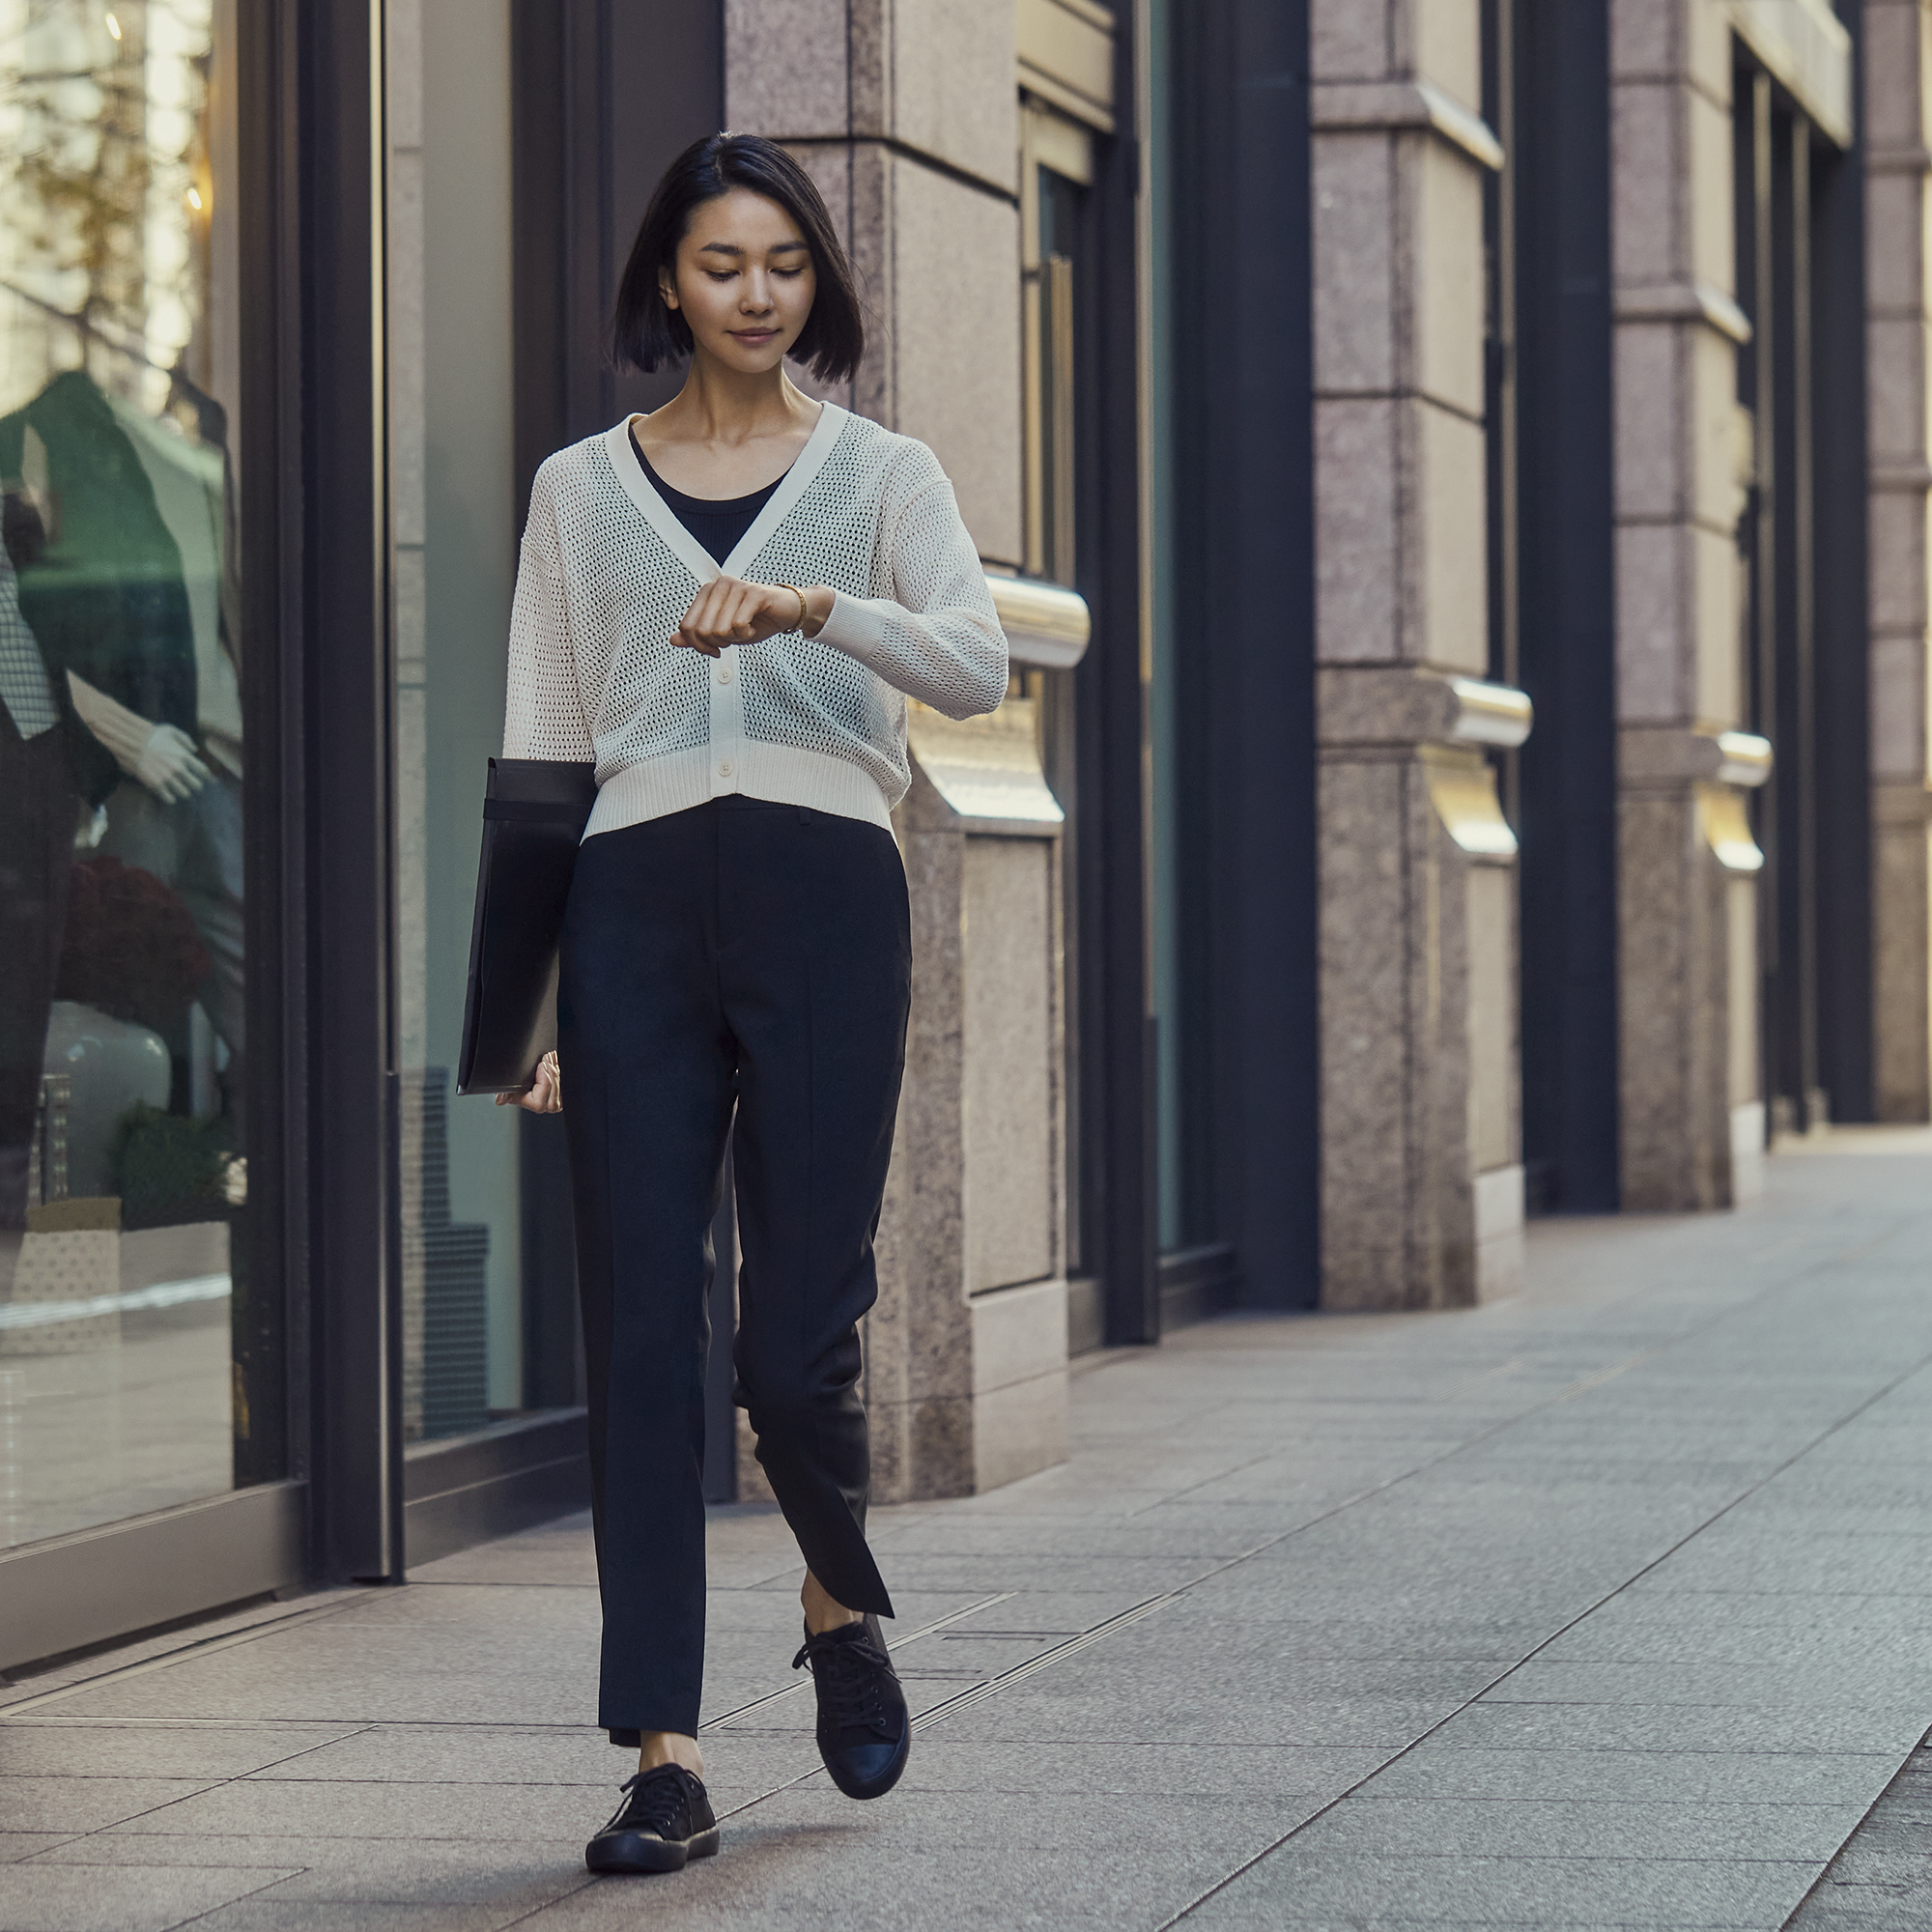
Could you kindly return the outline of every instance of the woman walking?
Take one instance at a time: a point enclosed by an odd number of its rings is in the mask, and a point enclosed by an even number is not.
[[[892,1602],[865,1539],[868,1455],[857,1322],[876,1298],[873,1250],[901,1076],[911,964],[906,884],[889,815],[908,787],[904,696],[960,718],[991,710],[1007,692],[1007,648],[976,553],[940,465],[923,445],[803,393],[784,373],[787,354],[830,382],[852,374],[865,342],[851,273],[819,195],[796,161],[769,140],[718,133],[675,160],[646,212],[619,289],[615,345],[639,369],[688,355],[689,375],[674,401],[550,457],[534,482],[512,622],[506,756],[594,762],[599,790],[575,867],[562,942],[558,1052],[517,1103],[566,1114],[588,1381],[594,1516],[604,1619],[599,1722],[640,1756],[621,1808],[585,1850],[594,1871],[671,1871],[719,1845],[696,1740],[704,1636],[703,1378],[711,1226],[730,1136],[742,1257],[735,1366],[762,1464],[809,1569],[801,1595],[821,1754],[841,1791],[862,1800],[889,1791],[907,1762],[908,1714],[879,1629]]]

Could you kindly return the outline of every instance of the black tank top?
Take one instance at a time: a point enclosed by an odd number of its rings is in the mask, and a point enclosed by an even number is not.
[[[697,540],[721,566],[749,529],[783,478],[749,495],[727,500],[692,497],[670,487],[658,475],[638,441],[633,425],[630,438],[632,447],[646,478],[686,529]]]

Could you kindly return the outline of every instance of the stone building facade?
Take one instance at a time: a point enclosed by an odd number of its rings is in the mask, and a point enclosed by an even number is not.
[[[665,7],[603,44],[672,43],[734,126],[785,140],[819,180],[853,250],[875,323],[866,365],[838,399],[935,446],[1014,621],[1016,680],[1006,710],[980,727],[914,719],[919,781],[900,828],[919,896],[923,965],[867,1368],[888,1495],[1003,1481],[1056,1455],[1066,1348],[1156,1340],[1162,1327],[1235,1303],[1360,1309],[1463,1305],[1515,1288],[1527,1214],[1582,1209],[1723,1209],[1750,1197],[1777,1137],[1841,1120],[1923,1118],[1927,1104],[1925,383],[1918,0],[1615,0],[1551,12],[1506,0],[1099,5],[1099,0],[728,0]],[[648,171],[642,149],[611,161],[606,274]],[[572,10],[508,10],[510,36]]]
[[[146,187],[113,216],[128,260],[113,328],[3,290],[8,397],[51,434],[83,371],[123,428],[200,476],[204,656],[232,664],[251,753],[232,774],[244,859],[246,1056],[200,1011],[167,1014],[171,1133],[212,1117],[233,1156],[191,1304],[234,1338],[173,1401],[195,1454],[165,1499],[107,1444],[54,1531],[0,1555],[14,1618],[0,1666],[317,1577],[376,1577],[583,1500],[584,1463],[567,1176],[557,1126],[452,1094],[486,759],[499,748],[505,629],[524,501],[546,454],[668,398],[679,375],[618,372],[606,336],[617,278],[651,185],[688,141],[726,125],[784,140],[823,186],[869,304],[868,354],[839,401],[931,443],[952,477],[1015,647],[1007,703],[965,726],[913,711],[914,789],[896,817],[919,935],[914,1014],[866,1361],[881,1501],[999,1486],[1063,1454],[1069,1361],[1235,1306],[1379,1310],[1468,1305],[1517,1285],[1526,1219],[1554,1211],[1725,1210],[1747,1199],[1783,1136],[1932,1115],[1931,611],[1928,0],[389,0],[128,1],[0,57],[23,87],[86,71],[137,116]],[[759,1493],[731,1404],[732,1223],[717,1223],[705,1482],[717,1501]],[[120,1202],[57,1203],[58,1110],[41,1113],[24,1240],[86,1239],[128,1272],[150,1230],[115,1233]],[[5,491],[32,499],[46,462],[33,440]]]
[[[1021,0],[1009,11],[885,0],[799,7],[733,0],[722,16],[728,118],[794,142],[842,207],[886,327],[852,400],[932,441],[953,469],[989,563],[1062,581],[1089,602],[1094,639],[1081,670],[1038,667],[1015,686],[1060,805],[1072,1339],[1150,1340],[1162,1324],[1230,1301],[1355,1308],[1458,1305],[1513,1289],[1526,1212],[1724,1208],[1749,1198],[1777,1138],[1843,1121],[1926,1118],[1928,1070],[1922,6],[1906,0],[1617,0],[1551,12],[1497,0],[1273,8]],[[1090,1076],[1124,1037],[1083,973],[1097,952],[1147,1018],[1138,1141]],[[1101,415],[1141,476],[1132,517],[1101,513]],[[1144,828],[1137,960],[1101,911]],[[1274,803],[1224,769],[1240,731],[1263,732],[1282,775]],[[1229,615],[1229,584],[1272,581],[1274,635]],[[1071,359],[1055,363],[1053,257],[1069,256]],[[1271,331],[1251,371],[1237,340],[1258,289]],[[1230,210],[1278,216],[1264,270]],[[1138,1180],[1155,1197],[1137,1220],[1091,1198]],[[1255,898],[1272,903],[1281,963],[1270,995]],[[1041,459],[1070,370],[1062,472]],[[1281,162],[1278,206],[1251,180]],[[1054,517],[1082,537],[1055,561]],[[1140,761],[1141,786],[1095,780]]]

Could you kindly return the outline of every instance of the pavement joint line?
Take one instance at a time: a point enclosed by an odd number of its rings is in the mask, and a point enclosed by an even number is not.
[[[188,1803],[206,1796],[213,1791],[251,1780],[266,1771],[290,1763],[351,1737],[363,1735],[380,1727],[373,1723],[365,1723],[347,1732],[346,1736],[319,1739],[246,1772],[211,1779],[194,1790],[88,1831],[73,1834],[19,1862],[23,1866],[38,1866],[46,1853],[68,1850],[96,1836],[114,1832],[135,1820],[153,1817],[176,1804]],[[170,1926],[170,1932],[177,1932],[177,1927],[191,1924],[210,1914],[202,1913]],[[279,1885],[287,1872],[267,1883]],[[224,1909],[226,1905],[210,1908],[210,1912]],[[253,1890],[241,1896],[254,1896]],[[224,1904],[241,1902],[231,1899]],[[269,1889],[266,1885],[256,1890]]]
[[[1231,1560],[1237,1563],[1350,1507],[1445,1463],[1538,1414],[1588,1393],[1727,1318],[1736,1308],[1726,1308],[1674,1336],[1637,1351],[1590,1376],[1569,1382],[1555,1393],[1524,1406],[1476,1434],[1458,1440],[1435,1454],[1343,1499],[1326,1512]],[[1263,1462],[1274,1460],[1282,1453],[1278,1448],[1162,1498],[1163,1504],[1183,1500],[1197,1491]],[[1129,1520],[1147,1511],[1128,1512]],[[1776,1283],[1759,1293],[1773,1293]]]
[[[1159,1496],[1156,1501],[1126,1512],[1124,1520],[1132,1520],[1153,1510],[1168,1507],[1186,1498],[1201,1489],[1237,1475],[1260,1464],[1278,1459],[1283,1452],[1278,1447],[1259,1454],[1177,1492]]]
[[[340,1613],[379,1593],[375,1588],[351,1591],[340,1600],[267,1620],[244,1629],[192,1641],[156,1657],[103,1671],[62,1687],[0,1707],[0,1722],[12,1721],[21,1714],[77,1694],[114,1685],[171,1666],[191,1658],[206,1657]]]
[[[378,1727],[415,1730],[495,1730],[513,1734],[563,1732],[600,1732],[602,1728],[592,1722],[550,1722],[526,1719],[516,1720],[430,1719],[399,1719],[392,1718],[361,1716],[333,1719],[274,1717],[160,1718],[112,1715],[34,1717],[26,1727],[71,1726],[102,1729],[148,1727],[169,1727],[236,1730],[274,1727],[330,1728],[352,1734]]]
[[[623,1885],[636,1882],[617,1875],[587,1875],[567,1887],[554,1897],[544,1900],[497,1928],[497,1932],[514,1932],[514,1928],[527,1924],[547,1911],[597,1887],[610,1884]],[[170,1932],[177,1932],[177,1928],[170,1928]]]
[[[1069,1655],[1156,1612],[1181,1593],[1175,1590],[1150,1599],[1004,1671],[930,1707],[911,1721],[910,1729],[917,1732],[1060,1661]]]
[[[582,1582],[552,1581],[539,1578],[489,1579],[408,1577],[406,1586],[412,1589],[433,1590],[440,1588],[582,1591],[595,1591],[598,1586],[594,1579]]]
[[[781,1795],[824,1773],[823,1763],[813,1766],[806,1772],[747,1801],[727,1811],[718,1814],[718,1821],[721,1825],[728,1819],[737,1817],[773,1797]]]
[[[887,1647],[889,1651],[897,1651],[922,1638],[1009,1599],[1018,1593],[1003,1590],[920,1627],[890,1642]],[[808,1677],[766,1694],[698,1725],[698,1736],[715,1732],[731,1721],[808,1689],[811,1680]]]
[[[269,1718],[207,1718],[115,1716],[51,1716],[35,1717],[27,1721],[27,1727],[84,1727],[104,1730],[130,1728],[170,1728],[238,1730],[315,1728],[353,1733],[382,1724],[387,1720],[364,1719]]]
[[[1874,1815],[1905,1779],[1914,1776],[1913,1761],[1919,1751],[1932,1745],[1932,1731],[1928,1731],[1911,1750],[1905,1760],[1865,1810],[1793,1910],[1780,1924],[1780,1932],[1787,1932],[1798,1924],[1807,1906],[1825,1888],[1834,1867],[1846,1849],[1872,1819]]]
[[[260,1896],[286,1881],[287,1877],[303,1875],[311,1867],[298,1867],[295,1871],[277,1870],[274,1875],[234,1898],[185,1918],[172,1921],[166,1932],[186,1932],[186,1928],[232,1907]]]
[[[1197,1910],[1305,1831],[1477,1703],[1548,1647],[1662,1564],[1713,1525],[1760,1492],[1841,1430],[1931,1366],[1932,1353],[1925,1354],[1830,1424],[1800,1448],[1615,1588],[1556,1630],[1449,1714],[1426,1729],[1382,1763],[1225,1876],[1156,1928],[1156,1932],[1170,1932]],[[1825,1860],[1820,1879],[1843,1849],[1843,1840],[1831,1859]],[[1712,1323],[1701,1323],[1685,1334],[1694,1334]],[[1773,1284],[1763,1292],[1767,1294],[1787,1284]],[[1906,1754],[1905,1765],[1909,1765],[1917,1745]],[[1711,1320],[1713,1323],[1736,1310],[1730,1310]],[[1753,1296],[1741,1306],[1749,1306],[1761,1297]]]

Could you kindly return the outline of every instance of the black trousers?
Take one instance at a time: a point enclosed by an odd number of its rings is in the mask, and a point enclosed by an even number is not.
[[[599,1720],[621,1745],[649,1730],[696,1733],[701,1687],[704,1628],[703,1396],[713,1219],[729,1133],[742,1253],[735,1369],[766,1475],[813,1574],[838,1603],[890,1616],[891,1603],[864,1537],[869,1465],[857,1323],[877,1295],[873,1249],[901,1081],[910,978],[909,910],[902,863],[889,832],[814,810],[732,797],[586,840],[578,855],[563,936],[558,1019],[587,1372],[594,1516],[604,1621]]]

